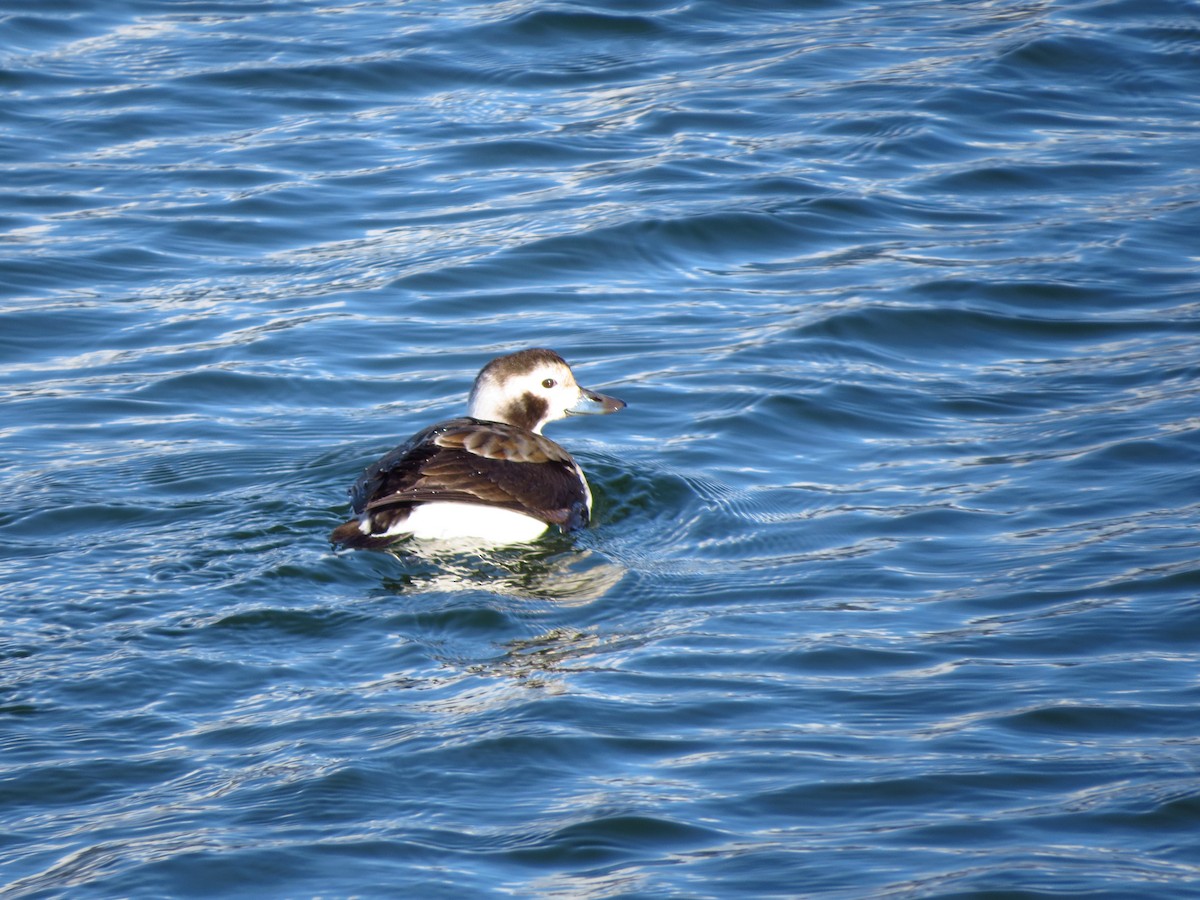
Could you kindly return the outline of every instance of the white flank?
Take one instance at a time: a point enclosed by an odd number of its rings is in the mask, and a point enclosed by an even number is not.
[[[450,540],[473,539],[495,544],[521,543],[535,540],[545,532],[548,526],[540,520],[506,509],[459,502],[433,502],[422,504],[413,509],[401,527],[396,528],[399,533],[410,533],[418,539],[433,540]]]

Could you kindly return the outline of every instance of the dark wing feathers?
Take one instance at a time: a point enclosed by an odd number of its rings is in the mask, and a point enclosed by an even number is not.
[[[481,421],[465,417],[444,422],[424,430],[368,468],[350,492],[356,514],[371,513],[373,519],[390,520],[389,511],[404,512],[415,503],[439,500],[486,504],[515,510],[569,530],[587,524],[587,500],[578,470],[568,452],[548,438],[511,425]]]

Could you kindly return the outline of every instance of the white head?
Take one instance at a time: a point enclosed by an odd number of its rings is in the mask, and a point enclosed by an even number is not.
[[[624,407],[625,402],[589,390],[578,385],[570,368],[556,352],[544,349],[528,349],[492,360],[478,374],[470,395],[468,415],[478,419],[512,424],[539,433],[546,423],[572,415],[612,413]]]

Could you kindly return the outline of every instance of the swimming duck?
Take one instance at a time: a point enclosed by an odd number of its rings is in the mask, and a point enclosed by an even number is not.
[[[627,405],[622,401],[579,386],[569,366],[557,353],[546,349],[527,349],[492,360],[480,371],[470,392],[467,416],[444,421],[424,429],[368,467],[349,491],[355,518],[333,529],[331,541],[346,548],[380,549],[408,537],[439,540],[475,539],[492,543],[514,543],[534,540],[554,524],[565,533],[588,525],[593,497],[583,472],[568,451],[540,433],[547,423],[569,416],[612,413]]]

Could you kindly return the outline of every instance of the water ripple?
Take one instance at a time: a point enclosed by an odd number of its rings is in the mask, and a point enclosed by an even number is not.
[[[1193,884],[1197,611],[1197,232],[1195,15],[1181,2],[804,4],[432,3],[326,5],[280,0],[244,8],[203,0],[94,9],[56,0],[6,15],[0,120],[0,289],[3,677],[0,799],[12,832],[0,853],[7,896],[354,895],[388,885],[409,896],[636,897],[894,897],[1012,893],[1179,896]],[[325,535],[346,514],[345,487],[368,462],[432,419],[461,413],[472,373],[490,356],[534,343],[560,349],[586,382],[629,401],[621,415],[551,426],[588,472],[596,497],[596,528],[483,554],[406,547],[389,554],[332,553]]]

